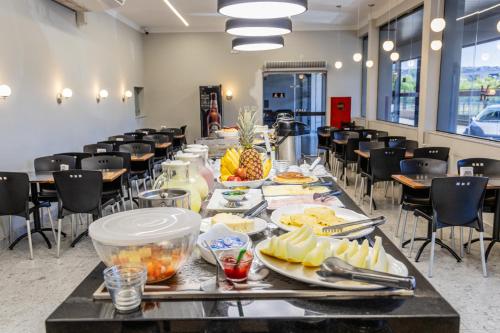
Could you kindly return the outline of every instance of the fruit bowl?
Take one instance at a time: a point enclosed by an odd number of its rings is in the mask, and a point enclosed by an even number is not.
[[[248,181],[223,181],[219,178],[218,180],[223,186],[227,188],[244,187],[248,187],[254,189],[260,188],[264,183],[265,183],[266,179],[255,180],[251,181],[247,180]]]
[[[192,253],[199,233],[201,222],[201,215],[185,209],[168,207],[140,209],[109,215],[96,221],[89,226],[89,234],[92,239],[94,247],[101,260],[108,266],[130,264],[143,264],[147,269],[147,283],[154,283],[169,279],[180,269]]]

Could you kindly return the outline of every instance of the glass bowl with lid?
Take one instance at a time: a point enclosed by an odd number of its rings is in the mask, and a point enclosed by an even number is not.
[[[101,260],[109,267],[114,265],[141,264],[147,268],[147,283],[155,283],[168,279],[179,271],[192,253],[200,230],[201,215],[186,209],[170,207],[157,208],[139,209],[109,215],[96,221],[89,226],[89,234],[92,239],[93,245]]]

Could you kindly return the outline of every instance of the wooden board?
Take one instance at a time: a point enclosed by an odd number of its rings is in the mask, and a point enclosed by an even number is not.
[[[33,172],[28,174],[30,182],[35,183],[54,183],[53,172],[45,172],[37,173]],[[125,169],[118,169],[116,170],[109,170],[103,171],[103,182],[111,182],[117,179],[128,171]]]
[[[146,153],[148,154],[136,155],[131,155],[131,162],[144,162],[154,157],[154,153]]]
[[[171,142],[167,142],[165,143],[160,143],[155,145],[155,148],[160,149],[165,149],[171,146],[172,144]]]
[[[398,182],[413,189],[426,189],[430,187],[433,178],[440,177],[455,177],[459,176],[455,174],[443,175],[403,175],[397,174],[399,175],[392,175],[391,177]],[[490,178],[487,185],[487,189],[500,189],[500,178]]]
[[[354,152],[360,156],[364,158],[369,159],[370,157],[370,152],[368,151],[355,150]],[[405,157],[406,159],[410,159],[413,158],[414,154],[414,153],[410,151],[406,151],[405,153]]]

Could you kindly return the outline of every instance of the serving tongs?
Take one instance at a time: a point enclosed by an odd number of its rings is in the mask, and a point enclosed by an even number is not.
[[[362,220],[344,223],[326,227],[322,228],[322,231],[326,233],[336,233],[335,236],[344,236],[356,232],[361,231],[366,229],[384,224],[386,222],[386,218],[383,216],[378,216],[380,217],[366,219]],[[360,227],[343,232],[342,231],[344,228],[354,226],[359,226]]]
[[[316,271],[316,274],[323,280],[329,282],[337,282],[340,280],[349,280],[379,285],[392,288],[411,290],[414,290],[416,286],[416,279],[412,276],[405,277],[393,274],[380,272],[372,270],[355,267],[340,259],[335,257],[328,257],[323,263],[320,270]]]
[[[322,193],[314,193],[313,196],[313,200],[319,200],[322,202],[324,202],[334,197],[340,196],[342,193],[342,191],[338,190],[333,190],[328,192]]]
[[[317,181],[315,182],[303,184],[302,185],[303,188],[317,187],[322,186],[328,187],[333,186],[333,182],[327,182]]]
[[[245,218],[252,218],[257,216],[263,211],[267,208],[268,204],[269,203],[265,200],[262,201],[252,208],[248,210],[244,213],[242,217]]]

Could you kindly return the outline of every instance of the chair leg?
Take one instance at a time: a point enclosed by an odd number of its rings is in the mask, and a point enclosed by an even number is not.
[[[54,239],[55,241],[56,237],[56,234],[53,222],[53,219],[51,214],[50,209],[48,206],[46,209],[47,210],[47,214],[49,218],[49,220],[51,227]]]
[[[33,249],[31,233],[30,222],[28,218],[26,221],[26,226],[28,238],[29,247],[30,255],[30,259],[33,260]]]
[[[58,222],[58,226],[57,228],[58,230],[56,244],[57,242],[57,258],[61,257],[60,256],[60,252],[61,234],[61,220],[59,217]]]
[[[391,182],[392,198],[392,205],[394,205],[395,193],[394,186],[395,188],[394,183],[392,180]]]
[[[138,196],[140,192],[139,187],[139,182],[137,179],[135,182],[137,194]]]
[[[464,256],[463,237],[464,239],[463,234],[463,227],[459,227],[460,229],[460,233],[459,235],[460,239],[459,243],[460,249],[460,257],[463,258]]]
[[[111,208],[112,214],[116,213],[115,212],[114,204],[110,206]]]
[[[483,276],[486,277],[488,276],[486,264],[485,254],[484,243],[484,236],[482,231],[479,235],[480,243],[481,260],[482,264]]]
[[[418,216],[414,215],[413,224],[414,222],[413,229],[410,245],[409,251],[408,258],[411,258],[412,256],[412,252],[414,244],[415,237],[416,235],[416,231],[418,220]]]
[[[388,182],[384,182],[383,185],[384,183],[384,195],[385,199],[387,197],[388,187]]]
[[[450,236],[452,244],[452,249],[455,251],[456,250],[455,237],[454,227],[451,227],[451,232]]]
[[[432,278],[433,274],[433,270],[434,256],[435,246],[436,232],[434,232],[432,233],[431,244],[429,266],[428,273],[428,277],[431,278]]]
[[[394,234],[394,235],[396,239],[399,235],[399,231],[401,220],[403,208],[403,205],[400,205],[400,208],[398,216],[397,224]]]
[[[365,194],[364,187],[364,177],[361,177],[360,186],[360,195],[358,205],[360,205],[361,207],[364,197],[364,192]]]
[[[347,171],[348,169],[346,164],[344,167],[344,186],[346,189],[347,185]]]
[[[373,212],[373,198],[374,186],[372,183],[371,187],[370,198],[370,214],[374,213]]]
[[[74,215],[71,215],[71,240],[73,241],[75,236],[74,229]]]
[[[146,178],[143,178],[143,183],[144,189],[146,192],[147,188],[147,183]]]
[[[12,216],[9,216],[9,227],[8,240],[9,246],[12,242],[13,237],[12,222]]]
[[[133,204],[132,189],[130,186],[128,190],[129,194],[129,198],[130,208],[132,210],[134,209]]]
[[[407,220],[408,215],[408,211],[406,209],[405,211],[405,215],[403,224],[400,239],[400,247],[403,248],[403,245],[405,236]]]
[[[471,247],[473,232],[474,229],[472,228],[470,228],[469,231],[468,244],[467,249],[467,253],[470,254],[471,252]]]
[[[357,188],[358,180],[359,176],[360,175],[356,173],[355,179],[354,192],[354,198],[356,198]]]
[[[126,208],[125,199],[122,195],[121,200],[121,202],[123,207],[123,211],[124,211],[128,210]]]

